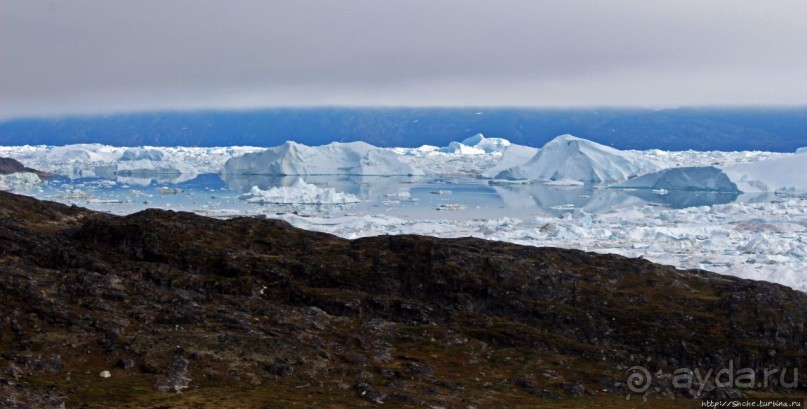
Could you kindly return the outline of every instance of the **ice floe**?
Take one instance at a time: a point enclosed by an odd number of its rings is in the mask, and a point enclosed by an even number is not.
[[[306,183],[301,177],[293,186],[287,186],[273,187],[267,190],[262,190],[255,186],[247,193],[240,196],[239,198],[248,202],[253,203],[292,204],[340,204],[357,203],[361,200],[354,195],[342,192],[338,192],[333,188],[320,188],[315,185]]]
[[[29,172],[18,172],[20,173],[4,174],[0,174],[0,190],[6,190],[19,192],[23,192],[31,190],[39,186],[42,180],[35,173]]]

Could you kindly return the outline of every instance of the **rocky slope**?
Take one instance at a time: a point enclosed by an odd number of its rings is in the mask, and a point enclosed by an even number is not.
[[[137,407],[170,408],[229,407],[351,407],[362,406],[483,408],[494,407],[627,406],[626,368],[641,365],[657,376],[645,394],[655,407],[681,407],[681,397],[692,397],[700,385],[688,389],[672,388],[669,375],[679,368],[720,369],[732,360],[734,368],[805,368],[806,356],[807,295],[782,286],[727,277],[703,271],[682,271],[637,259],[550,248],[536,248],[476,239],[440,239],[416,236],[382,236],[351,241],[296,229],[280,221],[246,218],[222,221],[189,214],[155,210],[119,217],[0,192],[0,407]],[[775,385],[753,391],[704,385],[704,396],[804,394],[805,380],[802,375],[798,390]]]
[[[0,175],[4,175],[16,173],[27,172],[33,173],[42,178],[53,177],[57,175],[55,175],[45,172],[40,171],[25,167],[24,165],[15,159],[9,158],[0,157]]]

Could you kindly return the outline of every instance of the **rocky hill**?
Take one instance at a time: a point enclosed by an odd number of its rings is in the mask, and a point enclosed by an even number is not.
[[[45,172],[40,171],[25,167],[23,164],[16,160],[11,158],[6,158],[0,157],[0,175],[12,174],[13,173],[28,172],[37,174],[37,176],[42,177],[52,177],[56,175]]]
[[[807,364],[807,295],[782,286],[734,278],[697,270],[683,271],[637,259],[551,248],[538,248],[474,239],[443,239],[415,236],[384,236],[351,240],[296,229],[281,221],[250,218],[217,220],[186,213],[152,210],[120,217],[0,192],[0,407],[111,407],[192,408],[357,407],[366,406],[474,408],[506,407],[632,407],[648,398],[653,407],[680,407],[702,387],[702,397],[804,395],[805,379],[802,374],[795,389],[777,382],[755,390],[695,383],[691,388],[673,388],[670,378],[676,369],[766,368],[791,369]],[[637,396],[625,383],[639,365],[653,375],[652,386]]]

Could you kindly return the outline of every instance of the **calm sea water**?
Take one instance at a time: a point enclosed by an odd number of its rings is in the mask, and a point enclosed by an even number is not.
[[[492,185],[486,180],[465,177],[449,178],[329,176],[307,176],[302,178],[307,183],[355,195],[361,199],[361,203],[341,205],[252,204],[238,198],[254,186],[264,189],[292,185],[301,177],[242,176],[222,178],[216,174],[203,174],[191,179],[160,176],[141,178],[121,177],[114,179],[91,178],[79,179],[56,178],[47,180],[38,190],[29,193],[36,197],[118,214],[128,214],[148,208],[160,208],[218,216],[250,215],[292,212],[330,216],[377,214],[416,219],[463,219],[517,217],[522,218],[539,215],[557,215],[580,210],[590,213],[606,212],[625,207],[647,205],[677,208],[727,203],[738,199],[738,194],[706,192],[657,192],[646,190],[603,189],[590,186],[550,186],[541,184],[519,185]]]

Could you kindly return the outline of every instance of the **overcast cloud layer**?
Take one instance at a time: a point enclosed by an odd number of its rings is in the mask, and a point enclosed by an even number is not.
[[[267,106],[351,105],[478,106],[631,106],[666,107],[685,105],[807,105],[807,0],[706,0],[511,1],[427,0],[149,0],[127,1],[91,0],[0,0],[0,117],[39,114],[87,113],[170,108],[243,108]]]

